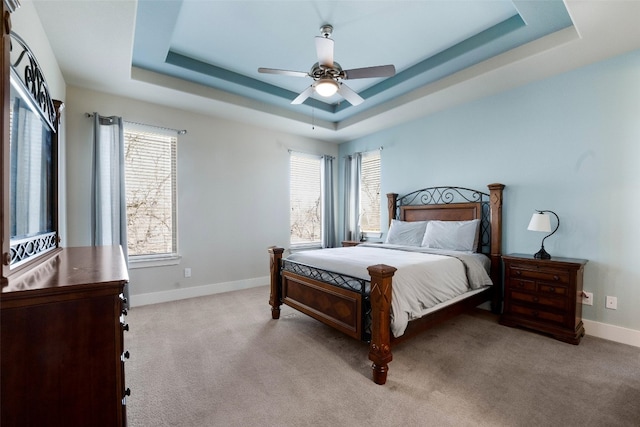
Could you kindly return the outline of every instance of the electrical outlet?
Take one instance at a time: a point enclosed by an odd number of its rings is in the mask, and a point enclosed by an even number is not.
[[[615,310],[616,308],[617,310],[617,297],[609,296],[607,296],[606,299],[606,308]]]
[[[184,277],[186,278],[190,278],[191,276],[191,268],[185,268],[184,271]]]
[[[583,292],[582,294],[582,298],[581,303],[584,305],[593,305],[593,293],[589,292]]]

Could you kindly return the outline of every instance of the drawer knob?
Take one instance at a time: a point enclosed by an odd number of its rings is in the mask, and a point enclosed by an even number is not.
[[[516,270],[515,273],[515,274],[519,276],[520,274],[521,276],[521,271],[520,270]]]
[[[554,287],[550,287],[549,290],[551,292],[555,292],[555,288]]]
[[[124,363],[125,360],[130,358],[130,354],[129,351],[125,351],[122,355],[121,359]]]
[[[125,331],[129,331],[129,325],[124,323],[121,323],[122,329]]]
[[[128,313],[127,309],[122,309],[122,311],[121,311],[124,316],[126,316]]]
[[[554,274],[553,278],[556,282],[557,281],[559,280],[559,276],[555,275]]]
[[[125,397],[126,396],[130,396],[131,394],[130,388],[126,388],[124,392]]]

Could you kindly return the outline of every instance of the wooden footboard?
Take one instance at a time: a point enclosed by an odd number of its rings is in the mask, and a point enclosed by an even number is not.
[[[270,304],[272,308],[272,319],[278,319],[280,315],[280,306],[284,303],[356,339],[361,339],[363,335],[362,296],[357,292],[341,288],[286,271],[281,271],[283,248],[272,247],[268,250],[270,254]],[[396,268],[385,265],[376,265],[368,268],[371,279],[370,301],[371,305],[371,336],[369,358],[372,362],[373,380],[378,384],[385,384],[388,370],[388,363],[392,360],[390,323],[391,313],[392,278]]]
[[[282,275],[282,302],[356,339],[362,339],[362,321],[363,317],[362,310],[363,306],[361,294],[286,271]]]

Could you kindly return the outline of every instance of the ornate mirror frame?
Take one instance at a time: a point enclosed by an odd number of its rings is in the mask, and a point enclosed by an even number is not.
[[[58,217],[58,124],[62,103],[52,100],[42,69],[26,42],[11,30],[11,13],[20,5],[16,0],[4,0],[2,6],[2,81],[0,96],[3,100],[2,141],[2,249],[2,285],[6,283],[7,277],[35,266],[59,251]],[[21,175],[19,164],[38,170],[34,179],[26,173]],[[25,208],[19,209],[21,199],[32,199],[30,203],[24,203]],[[29,153],[22,162],[14,161],[24,152]],[[23,119],[29,126],[12,126],[11,121],[23,123]],[[30,209],[35,204],[37,209]]]

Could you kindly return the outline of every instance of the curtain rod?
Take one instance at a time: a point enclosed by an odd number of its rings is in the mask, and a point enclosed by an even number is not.
[[[363,154],[373,152],[377,149],[375,149],[371,150],[358,152],[356,152],[349,154],[345,155],[344,158],[349,158],[355,155],[359,154]],[[376,150],[383,151],[383,146],[381,146]]]
[[[187,130],[185,129],[180,130],[172,128],[164,127],[142,123],[123,120],[126,122],[131,124],[144,126],[156,128],[165,130],[174,131],[179,135],[182,135],[187,134]],[[85,113],[85,117],[90,118],[94,116],[94,114],[92,113]]]
[[[290,149],[286,150],[291,154],[293,153],[305,156],[314,157],[320,157],[318,158],[328,157],[332,159],[336,159],[334,158],[336,157],[324,154],[319,154]]]

